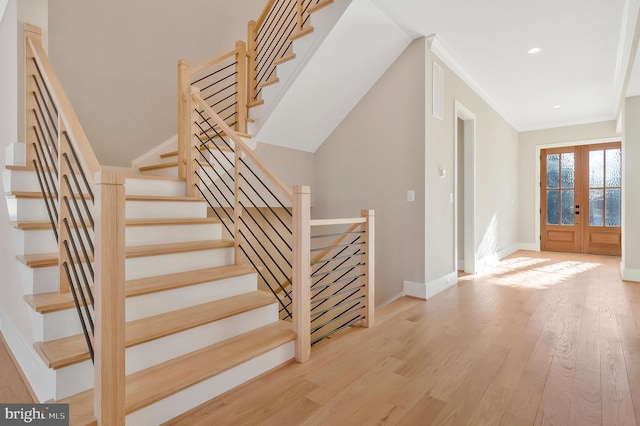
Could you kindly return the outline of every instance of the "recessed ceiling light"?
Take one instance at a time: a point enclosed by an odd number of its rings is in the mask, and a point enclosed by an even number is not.
[[[558,109],[562,108],[562,105],[554,105],[553,107],[554,109]]]
[[[536,54],[540,52],[541,50],[541,48],[537,47],[535,47],[528,50],[529,55],[530,54]]]

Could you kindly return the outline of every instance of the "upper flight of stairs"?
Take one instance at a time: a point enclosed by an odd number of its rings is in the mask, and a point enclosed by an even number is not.
[[[257,288],[256,271],[249,265],[234,265],[232,241],[223,239],[221,222],[207,216],[207,206],[202,199],[185,197],[185,183],[177,178],[133,175],[126,178],[126,263],[125,267],[126,317],[126,408],[128,424],[160,424],[228,390],[293,358],[295,337],[290,324],[279,320],[277,303],[274,296]],[[71,424],[91,424],[93,420],[93,368],[71,295],[58,292],[57,245],[47,217],[35,172],[25,167],[9,165],[3,172],[3,180],[24,287],[25,309],[29,309],[34,340],[34,350],[42,360],[42,388],[39,393],[49,399],[71,403]]]

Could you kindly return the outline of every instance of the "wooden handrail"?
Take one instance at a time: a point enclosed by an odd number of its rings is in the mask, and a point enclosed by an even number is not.
[[[246,144],[237,133],[226,124],[213,109],[204,102],[199,94],[199,90],[192,88],[192,96],[194,104],[202,108],[218,127],[229,136],[234,143],[237,150],[239,150],[251,160],[271,182],[275,184],[279,191],[291,202],[293,201],[293,192],[290,187],[283,183]]]
[[[276,2],[276,0],[269,0],[263,9],[259,17],[255,22],[256,22],[256,32],[257,32],[264,22],[273,6]]]
[[[54,69],[49,60],[40,42],[41,29],[35,26],[29,24],[25,24],[26,39],[35,59],[43,74],[43,77],[59,110],[60,115],[80,157],[85,170],[92,176],[101,171],[102,169],[92,149],[87,137],[71,104]],[[35,34],[38,41],[34,42]]]
[[[25,23],[25,51],[27,62],[25,69],[28,78],[25,84],[27,95],[27,116],[25,121],[28,128],[37,120],[37,113],[32,115],[33,110],[45,108],[50,121],[46,123],[48,136],[41,140],[36,132],[27,132],[27,143],[41,146],[29,153],[41,161],[40,154],[46,153],[48,164],[57,164],[57,175],[50,177],[46,188],[42,187],[43,196],[51,198],[49,183],[58,190],[59,215],[57,219],[50,215],[53,230],[58,230],[60,282],[60,291],[69,291],[74,284],[73,297],[78,304],[77,294],[81,293],[84,314],[78,310],[90,351],[93,347],[95,389],[94,396],[94,413],[98,425],[125,425],[124,397],[125,357],[124,341],[125,307],[124,287],[125,275],[124,245],[125,207],[124,175],[102,170],[85,133],[55,71],[42,46],[40,28]],[[82,249],[84,257],[79,259],[75,243],[83,244],[84,239],[90,239],[89,231],[84,235],[80,235],[79,227],[71,227],[69,223],[85,222],[77,204],[73,213],[68,200],[72,203],[78,198],[85,202],[84,191],[92,191],[94,203],[93,223],[95,252],[93,259],[95,278],[93,282],[83,276],[84,289],[76,275],[73,285],[69,269],[77,273],[76,266],[91,259],[90,250]],[[45,103],[43,92],[39,90],[40,96],[45,105],[39,104],[31,80],[32,75],[40,90],[39,77],[47,95]],[[88,286],[93,290],[93,316],[85,298]],[[93,333],[89,333],[84,323],[85,315],[94,322]],[[54,119],[49,110],[49,101],[56,112]],[[71,244],[75,253],[75,259],[68,253]],[[83,184],[76,180],[76,174],[80,174]],[[49,125],[53,126],[58,132],[50,132]],[[36,62],[37,70],[31,64],[31,58]],[[83,205],[87,213],[91,211],[88,205]],[[36,169],[42,173],[43,163]]]
[[[331,219],[321,219],[311,220],[310,226],[326,226],[333,225],[356,224],[366,223],[366,218],[353,218]]]
[[[191,75],[196,74],[216,64],[236,55],[238,49],[235,49],[223,55],[206,62],[191,69],[190,73]]]

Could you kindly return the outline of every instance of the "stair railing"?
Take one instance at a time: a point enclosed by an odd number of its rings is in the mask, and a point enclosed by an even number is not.
[[[71,293],[94,367],[95,390],[94,411],[98,424],[119,425],[124,423],[124,276],[124,176],[103,170],[98,162],[78,119],[42,46],[40,28],[25,24],[25,64],[27,165],[36,171],[47,213],[58,244],[59,293]]]
[[[263,10],[257,21],[250,21],[248,25],[248,31],[249,83],[249,106],[261,104],[260,95],[263,87],[277,81],[276,68],[278,64],[293,55],[292,48],[294,40],[307,34],[313,30],[310,24],[310,16],[313,11],[332,3],[332,0],[270,0]]]
[[[203,99],[198,88],[192,85],[188,103],[191,107],[190,146],[186,148],[189,174],[192,178],[187,180],[190,191],[203,197],[208,203],[212,212],[222,223],[227,235],[234,239],[235,263],[251,263],[258,275],[259,287],[272,292],[279,302],[280,319],[291,320],[296,334],[296,359],[300,362],[307,360],[310,354],[312,327],[318,328],[314,331],[317,341],[330,335],[325,320],[334,325],[333,332],[359,321],[367,326],[373,324],[373,290],[374,286],[373,255],[373,211],[365,211],[362,218],[328,221],[311,221],[310,216],[310,188],[305,186],[296,186],[292,189],[283,183]],[[312,261],[311,232],[312,226],[340,225],[346,223],[363,227],[357,236],[361,250],[347,253],[359,262],[351,268],[361,272],[345,286],[345,275],[330,281],[343,270],[334,264],[342,259],[335,258],[334,247],[322,249],[324,257]],[[313,269],[319,262],[331,264],[329,278],[322,278],[316,289],[312,286]],[[318,310],[321,321],[312,318],[314,298]],[[339,323],[346,318],[348,323]],[[345,298],[347,292],[353,293]]]

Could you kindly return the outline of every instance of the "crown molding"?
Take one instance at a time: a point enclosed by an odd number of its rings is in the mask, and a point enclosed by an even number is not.
[[[431,52],[435,55],[478,95],[497,113],[509,124],[520,133],[521,128],[498,104],[471,75],[458,61],[448,48],[443,44],[436,34],[425,36]]]

